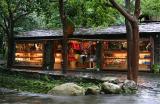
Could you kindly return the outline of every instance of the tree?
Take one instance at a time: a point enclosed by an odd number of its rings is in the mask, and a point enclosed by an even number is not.
[[[127,47],[130,47],[132,51],[128,51],[133,53],[128,53],[128,55],[131,55],[130,60],[131,62],[127,64],[130,64],[131,69],[131,73],[129,73],[133,75],[128,77],[131,77],[128,79],[135,80],[133,81],[137,82],[138,71],[139,61],[139,31],[138,22],[138,18],[140,14],[140,0],[135,0],[134,10],[134,14],[133,15],[128,12],[116,2],[114,1],[116,0],[109,0],[112,5],[127,19],[131,27],[129,28],[127,29],[129,29],[131,33],[126,35],[131,35],[131,44]]]
[[[66,31],[67,24],[65,23],[67,23],[66,20],[67,19],[64,9],[64,4],[63,0],[59,0],[59,11],[62,25],[63,33],[63,40],[62,44],[63,48],[63,65],[62,63],[63,68],[62,72],[65,73],[66,73],[67,66],[68,64],[68,60],[67,62],[68,58],[67,53],[68,48],[67,41],[67,35],[68,35]]]
[[[21,27],[28,28],[30,28],[26,26],[26,23],[27,21],[29,26],[29,23],[34,24],[32,27],[36,27],[35,23],[37,22],[32,20],[35,20],[30,18],[32,18],[31,15],[33,16],[33,13],[35,13],[39,15],[45,15],[47,17],[51,14],[52,8],[51,8],[55,1],[45,0],[0,0],[0,28],[2,29],[7,40],[8,49],[7,58],[7,65],[9,68],[12,64],[14,59],[14,40],[15,31],[19,30]],[[46,17],[45,20],[47,21]],[[53,10],[55,10],[54,8]],[[23,23],[25,24],[22,24]]]
[[[14,47],[14,33],[15,23],[20,19],[33,12],[33,8],[34,10],[36,6],[36,0],[1,0],[0,3],[0,26],[3,30],[6,35],[7,39],[8,51],[7,62],[7,66],[10,67],[12,65],[14,57],[14,51],[13,53]]]

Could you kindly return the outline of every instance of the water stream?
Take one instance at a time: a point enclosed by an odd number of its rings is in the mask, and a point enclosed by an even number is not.
[[[54,96],[42,94],[36,94],[21,92],[23,93],[18,93],[8,90],[3,89],[1,89],[0,98],[0,104],[160,104],[160,76],[150,75],[144,75],[146,76],[142,76],[139,78],[139,82],[142,86],[146,86],[139,89],[141,90],[136,94],[132,95],[104,95],[90,96],[92,95],[86,96]],[[2,90],[3,90],[3,94],[2,91]]]

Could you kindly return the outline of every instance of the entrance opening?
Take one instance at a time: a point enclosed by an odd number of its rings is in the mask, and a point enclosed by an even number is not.
[[[57,41],[59,40],[55,41],[54,42],[54,46],[53,50],[54,58],[54,64],[53,62],[54,66],[54,69],[57,70],[61,70],[62,68],[62,60],[63,62],[62,55],[62,46],[61,41]]]
[[[69,66],[68,64],[69,69],[73,70],[80,69],[94,69],[96,66],[96,43],[97,45],[96,41],[82,40],[70,40],[69,43],[68,56],[68,60]]]

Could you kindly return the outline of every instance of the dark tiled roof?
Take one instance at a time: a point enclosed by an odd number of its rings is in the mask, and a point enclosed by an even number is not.
[[[82,29],[83,28],[79,29],[78,29],[73,33],[76,35],[87,35],[85,34],[89,35],[93,35],[98,34],[96,35],[105,34],[125,34],[126,32],[126,27],[123,25],[119,26],[113,26],[106,28],[100,28],[102,29],[96,28]],[[139,26],[140,33],[153,33],[157,32],[160,33],[160,22],[156,22],[152,23],[141,23]]]
[[[124,25],[120,25],[122,26],[113,26],[106,28],[87,28],[89,29],[84,28],[80,28],[76,29],[74,33],[73,34],[74,36],[79,35],[99,35],[104,34],[102,35],[109,34],[107,35],[116,34],[114,35],[119,34],[124,34],[126,33],[126,29]],[[47,37],[59,37],[63,36],[63,33],[61,29],[57,30],[37,30],[25,32],[19,33],[20,34],[15,37],[22,38],[34,38],[38,37],[42,38]],[[141,33],[160,33],[160,22],[155,22],[153,23],[143,23],[139,25],[140,34]]]
[[[62,32],[63,34],[62,30],[58,29],[60,30],[36,30],[24,32],[20,32],[17,36],[16,34],[16,37],[26,37],[30,38],[35,37],[53,37],[62,36],[63,35]]]

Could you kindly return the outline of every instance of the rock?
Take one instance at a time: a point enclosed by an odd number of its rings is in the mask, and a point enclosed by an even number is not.
[[[100,88],[97,86],[90,86],[92,87],[88,87],[86,90],[85,95],[96,95],[100,93]]]
[[[102,80],[100,81],[104,82],[115,83],[116,84],[120,82],[118,78],[114,77],[104,77],[100,79]]]
[[[84,88],[81,87],[73,83],[66,83],[55,87],[47,93],[53,95],[58,95],[73,96],[84,95],[85,93],[85,92]]]
[[[135,93],[138,89],[137,85],[134,81],[130,80],[125,80],[122,86],[122,88],[125,94],[126,93]]]
[[[118,85],[112,83],[106,82],[105,81],[102,85],[102,91],[106,94],[119,94],[121,91],[121,87]]]

